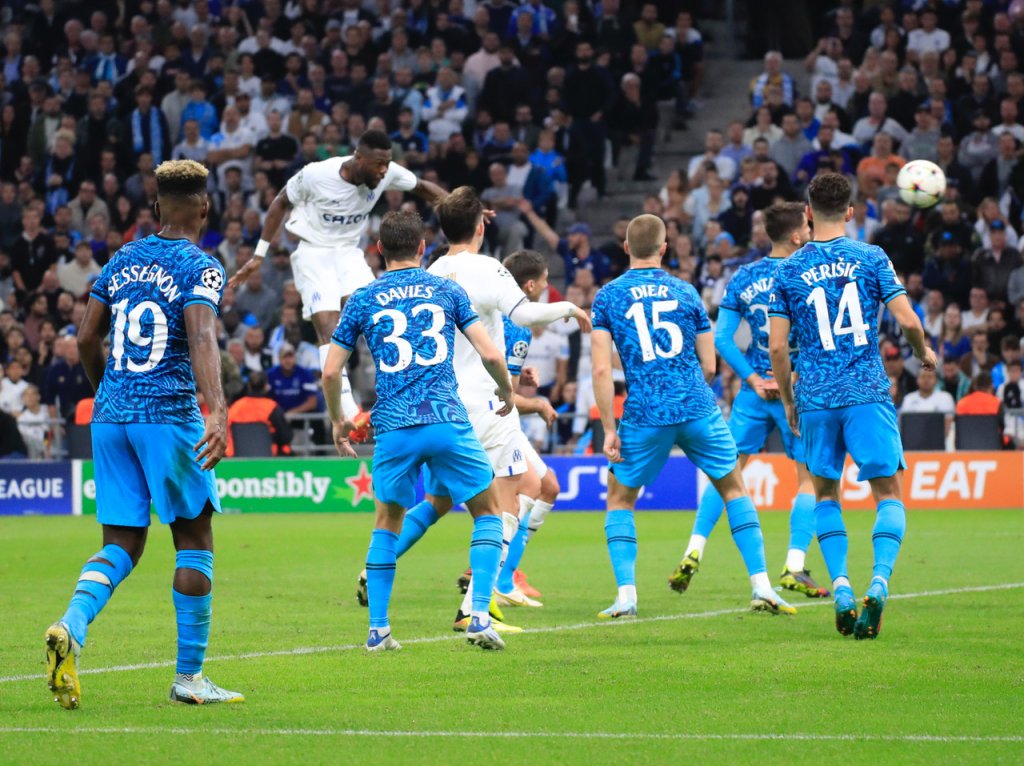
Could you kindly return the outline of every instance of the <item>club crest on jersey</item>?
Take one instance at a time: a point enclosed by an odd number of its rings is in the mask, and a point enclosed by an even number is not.
[[[366,198],[368,202],[373,200],[375,193],[372,189],[368,194]]]
[[[214,290],[220,290],[223,285],[223,277],[219,269],[212,267],[205,269],[201,276],[201,281],[204,287]]]

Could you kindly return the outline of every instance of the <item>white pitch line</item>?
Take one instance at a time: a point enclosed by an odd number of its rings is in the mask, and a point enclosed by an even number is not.
[[[217,736],[251,737],[258,736],[295,737],[449,738],[562,739],[591,740],[706,741],[794,741],[861,742],[865,741],[915,743],[1024,743],[1023,735],[842,734],[784,733],[708,733],[584,732],[532,731],[528,732],[490,731],[421,731],[342,729],[266,729],[193,728],[91,727],[68,726],[64,727],[0,727],[0,734],[56,734],[169,735],[186,735],[211,734]]]
[[[593,621],[560,626],[551,626],[525,629],[522,635],[553,633],[589,629],[704,618],[749,613],[749,608],[731,608],[691,613],[664,615],[625,620]],[[233,661],[285,656],[298,656],[332,652],[352,651],[365,648],[363,643],[334,645],[254,652],[208,657],[205,662]],[[1024,582],[1009,583],[937,590],[892,595],[890,599],[910,599],[1024,588]],[[175,661],[154,662],[84,669],[79,671],[79,675],[132,671],[173,667]],[[452,632],[452,634],[400,640],[403,645],[428,644],[463,639],[465,634]],[[0,684],[41,679],[42,674],[25,674],[0,677]],[[821,600],[800,605],[799,609],[832,605],[830,600]]]

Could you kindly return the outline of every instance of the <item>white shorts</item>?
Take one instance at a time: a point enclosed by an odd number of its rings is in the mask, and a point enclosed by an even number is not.
[[[477,438],[485,450],[496,477],[515,476],[525,473],[527,468],[517,413],[512,413],[504,417],[497,415],[493,408],[501,406],[492,401],[489,405],[491,409],[480,409],[468,412],[471,425]]]
[[[526,434],[520,427],[519,434],[521,438],[521,448],[528,464],[533,467],[539,479],[543,479],[549,470],[549,468],[534,447]]]
[[[365,259],[362,249],[356,246],[320,247],[301,241],[290,259],[296,287],[302,298],[304,319],[310,319],[313,314],[332,311],[340,311],[341,300],[356,290],[371,283],[375,277]]]

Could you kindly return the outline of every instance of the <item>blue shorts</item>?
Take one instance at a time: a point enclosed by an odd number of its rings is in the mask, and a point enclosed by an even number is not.
[[[696,466],[715,480],[727,475],[736,467],[738,454],[736,444],[720,411],[717,407],[714,413],[703,418],[669,426],[636,426],[623,421],[618,428],[623,462],[612,465],[612,471],[618,481],[626,487],[637,488],[651,484],[665,465],[673,446],[679,446]]]
[[[373,486],[376,499],[385,503],[394,503],[408,509],[415,501],[415,487],[421,467],[425,465],[424,482],[427,493],[451,497],[455,503],[463,503],[488,488],[493,480],[494,474],[486,453],[475,436],[470,423],[439,423],[397,429],[377,435],[373,464]]]
[[[180,519],[192,519],[201,514],[209,501],[216,512],[221,510],[214,472],[204,471],[195,462],[194,446],[204,434],[204,424],[198,421],[184,424],[127,424],[93,423],[91,427],[96,488],[97,519],[101,524],[134,527],[148,527],[150,523],[150,506],[151,502],[162,524],[169,524]]]
[[[835,480],[841,479],[847,452],[859,468],[858,480],[864,481],[880,477],[890,477],[906,467],[895,406],[890,402],[846,406],[835,409],[806,411],[800,414],[801,437],[809,471],[812,475]]]
[[[728,424],[740,454],[753,455],[760,452],[773,429],[778,427],[787,457],[800,463],[805,462],[802,444],[799,438],[790,429],[781,400],[765,401],[745,385],[735,399]]]

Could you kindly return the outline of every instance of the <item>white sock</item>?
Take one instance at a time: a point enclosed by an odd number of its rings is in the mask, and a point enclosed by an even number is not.
[[[472,611],[470,616],[476,618],[481,626],[485,627],[489,625],[491,621],[491,619],[488,611]]]
[[[702,558],[707,540],[704,536],[693,534],[690,539],[686,549],[686,554],[688,555],[696,550],[698,559]]]
[[[553,509],[553,504],[540,500],[536,500],[533,504],[530,517],[529,526],[529,534],[531,538],[539,529],[543,525],[545,518]]]
[[[472,604],[473,582],[471,577],[468,589],[460,606],[461,613],[467,615],[471,614],[472,610]]]
[[[837,577],[833,581],[833,591],[841,587],[851,588],[850,582],[848,578],[844,576]]]
[[[770,592],[772,589],[771,583],[767,574],[763,572],[758,574],[750,576],[750,580],[752,587],[756,590],[765,590]]]
[[[631,603],[635,604],[637,601],[637,593],[635,585],[627,585],[618,587],[618,601],[621,603]]]
[[[788,550],[785,566],[787,570],[794,572],[802,572],[805,565],[805,551],[792,548]]]
[[[520,494],[518,495],[519,509],[519,519],[522,520],[532,511],[535,501],[527,495]]]
[[[360,407],[354,398],[347,370],[343,368],[342,373],[342,387],[340,401],[343,416],[348,420],[353,420],[360,411]],[[321,369],[322,370],[325,364],[330,344],[325,344],[318,347]]]
[[[509,513],[502,513],[502,525],[503,529],[502,538],[502,553],[498,571],[499,577],[504,565],[507,557],[509,544],[518,531],[519,519],[517,515]]]

